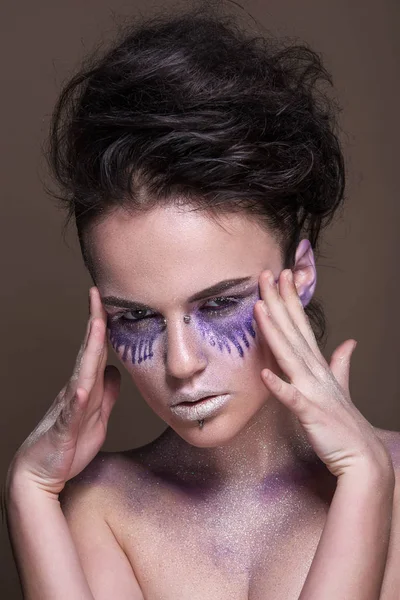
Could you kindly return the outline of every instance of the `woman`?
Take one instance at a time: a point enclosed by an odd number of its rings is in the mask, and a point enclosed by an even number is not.
[[[399,558],[398,512],[393,520],[396,468],[389,449],[399,434],[374,429],[351,402],[348,384],[350,359],[355,343],[348,339],[335,350],[329,365],[320,352],[325,332],[323,311],[313,298],[317,276],[314,257],[322,227],[330,223],[344,196],[343,158],[336,135],[334,109],[316,83],[331,80],[316,54],[304,46],[284,47],[271,40],[249,38],[233,21],[208,7],[169,17],[151,19],[133,27],[115,47],[81,71],[64,88],[54,113],[50,153],[53,171],[64,188],[69,218],[74,217],[84,260],[95,284],[90,291],[90,319],[73,374],[41,422],[19,449],[9,469],[7,485],[8,523],[23,588],[27,598],[164,599],[319,599],[388,600],[399,596],[396,563]],[[163,435],[143,447],[125,452],[101,453],[110,414],[119,394],[120,372],[107,364],[107,338],[148,404],[168,425]]]

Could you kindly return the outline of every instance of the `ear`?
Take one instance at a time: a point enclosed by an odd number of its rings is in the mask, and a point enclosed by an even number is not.
[[[295,264],[292,269],[295,284],[303,306],[306,306],[311,301],[316,287],[317,277],[314,255],[311,245],[308,239],[303,239],[299,244],[295,256]]]

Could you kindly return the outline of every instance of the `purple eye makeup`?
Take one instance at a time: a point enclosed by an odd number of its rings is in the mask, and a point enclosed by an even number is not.
[[[217,346],[220,352],[226,351],[230,354],[234,348],[240,357],[244,357],[245,350],[250,347],[250,339],[255,337],[256,333],[252,325],[253,319],[253,310],[256,299],[252,298],[237,298],[236,296],[234,305],[218,313],[217,316],[209,316],[208,312],[199,311],[195,314],[194,325],[200,333],[204,341],[212,346]]]
[[[199,305],[190,313],[192,318],[188,327],[194,327],[199,336],[199,342],[208,344],[213,347],[218,348],[219,352],[235,353],[242,358],[250,347],[250,341],[256,337],[256,333],[253,327],[253,310],[256,301],[260,299],[258,285],[257,290],[250,293],[210,298]],[[117,353],[122,353],[122,360],[126,361],[130,352],[132,364],[140,364],[154,356],[153,347],[156,340],[163,335],[168,325],[161,314],[152,312],[148,307],[138,307],[112,316],[108,315],[107,324],[110,342]]]
[[[148,359],[153,358],[153,345],[157,337],[163,332],[165,328],[162,316],[157,316],[142,318],[131,322],[122,315],[117,315],[112,317],[109,315],[107,319],[107,326],[110,342],[115,351],[118,353],[123,349],[122,360],[126,362],[129,350],[131,354],[131,360],[133,364],[139,364]]]

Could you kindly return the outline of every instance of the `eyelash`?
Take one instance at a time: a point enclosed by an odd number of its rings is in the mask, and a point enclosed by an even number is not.
[[[225,302],[225,305],[218,309],[216,308],[207,308],[203,307],[202,310],[213,316],[218,316],[223,312],[232,308],[239,303],[242,298],[241,296],[231,296],[227,297],[217,297],[208,299],[206,303],[211,302],[221,301]],[[129,313],[135,311],[125,311],[127,312],[117,314],[111,317],[112,322],[120,321],[131,324],[140,322],[153,317],[154,315],[144,317],[140,317],[135,319],[128,319],[124,316]],[[144,309],[139,309],[144,311],[145,313]]]

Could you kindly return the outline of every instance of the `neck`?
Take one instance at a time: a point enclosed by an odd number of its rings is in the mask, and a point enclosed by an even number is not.
[[[217,486],[230,487],[257,485],[272,479],[291,482],[302,479],[309,466],[314,469],[319,460],[305,436],[304,431],[296,417],[277,400],[270,397],[268,401],[243,429],[225,445],[205,448],[192,446],[175,433],[172,429],[168,428],[162,437],[168,445],[169,462],[178,466],[181,475],[190,471],[192,475],[197,474],[201,481],[214,482]]]

